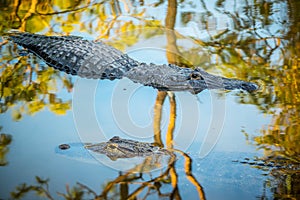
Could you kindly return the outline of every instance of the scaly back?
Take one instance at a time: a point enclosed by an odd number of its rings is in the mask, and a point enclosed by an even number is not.
[[[97,42],[86,40],[76,36],[46,36],[35,34],[19,32],[12,32],[9,37],[16,43],[41,58],[50,66],[61,71],[74,75],[78,75],[87,78],[109,79],[122,78],[125,72],[137,65],[137,62],[130,58],[125,54],[118,50],[101,42]]]

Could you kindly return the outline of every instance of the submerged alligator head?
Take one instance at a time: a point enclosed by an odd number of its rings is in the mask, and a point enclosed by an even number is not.
[[[170,150],[164,149],[157,146],[152,143],[142,142],[137,141],[128,139],[123,139],[117,136],[113,136],[109,141],[94,144],[86,143],[88,144],[78,143],[74,143],[62,144],[55,148],[55,152],[60,155],[68,158],[77,160],[83,162],[98,164],[100,163],[113,168],[121,171],[144,172],[148,172],[168,165],[176,160],[176,155]]]
[[[198,93],[206,89],[227,89],[225,90],[242,89],[248,91],[253,91],[259,88],[256,84],[240,80],[225,78],[210,74],[199,68],[194,69],[182,68],[176,65],[162,65],[141,63],[131,58],[127,55],[116,49],[101,42],[88,41],[76,36],[47,36],[35,34],[18,32],[13,32],[8,36],[14,42],[26,48],[31,52],[44,60],[50,66],[61,71],[74,75],[78,75],[85,78],[108,79],[112,80],[127,77],[133,81],[147,86],[151,86],[160,90],[169,91],[189,91],[193,93]]]
[[[148,156],[157,155],[167,155],[170,153],[166,150],[154,145],[153,143],[141,142],[133,140],[127,139],[123,139],[117,136],[113,136],[108,142],[104,142],[96,144],[90,144],[85,146],[85,148],[91,151],[98,153],[103,154],[110,158],[112,160],[116,160],[120,158],[146,157]]]

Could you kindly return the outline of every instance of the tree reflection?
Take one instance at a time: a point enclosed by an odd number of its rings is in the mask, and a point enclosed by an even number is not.
[[[270,186],[273,190],[274,198],[280,199],[289,198],[299,199],[300,197],[300,172],[296,173],[289,173],[285,172],[283,173],[280,171],[274,171],[276,172],[272,172],[272,177],[269,182]]]
[[[6,161],[6,156],[9,151],[9,147],[7,147],[11,144],[12,140],[12,136],[9,134],[1,133],[0,136],[0,166],[4,166],[8,164],[7,159]],[[2,128],[0,125],[0,130],[1,132]]]
[[[237,76],[254,77],[258,78],[264,87],[255,95],[250,95],[240,94],[240,103],[249,103],[257,105],[264,113],[273,115],[272,123],[265,127],[261,131],[262,135],[253,137],[254,144],[265,151],[265,157],[268,157],[267,162],[275,162],[280,157],[284,158],[280,165],[282,169],[278,170],[274,169],[270,175],[268,186],[274,191],[274,198],[297,197],[299,192],[298,186],[299,180],[299,170],[288,170],[291,166],[299,166],[300,160],[300,150],[299,146],[300,138],[299,120],[300,106],[300,102],[298,97],[300,84],[299,79],[299,43],[300,39],[299,34],[295,34],[299,28],[299,15],[295,13],[300,7],[298,1],[290,1],[284,5],[282,2],[273,2],[265,1],[257,3],[255,2],[245,4],[242,9],[232,12],[228,12],[221,6],[215,6],[219,12],[227,15],[233,21],[234,29],[226,32],[212,42],[213,50],[217,53],[220,58],[218,61],[223,71],[229,71]],[[280,12],[276,8],[280,5],[281,9],[291,11],[286,13]],[[264,157],[258,160],[265,160]]]
[[[298,165],[300,161],[300,115],[299,66],[300,44],[299,26],[300,16],[298,12],[300,8],[299,1],[295,0],[283,1],[228,1],[224,0],[216,1],[213,7],[209,1],[200,0],[199,12],[191,9],[186,12],[177,10],[177,1],[168,0],[168,10],[164,25],[156,16],[147,16],[145,10],[136,8],[134,4],[145,5],[145,1],[58,1],[42,0],[20,1],[2,1],[2,7],[6,9],[1,12],[0,19],[2,23],[0,27],[0,35],[13,28],[34,33],[41,32],[50,36],[61,31],[65,35],[81,32],[99,39],[111,39],[111,44],[121,50],[138,42],[141,35],[147,38],[164,33],[163,28],[174,29],[175,19],[177,15],[184,25],[193,24],[208,37],[204,38],[192,36],[199,46],[186,49],[182,46],[176,44],[176,37],[182,37],[179,31],[166,32],[168,43],[167,49],[177,55],[167,54],[168,62],[184,66],[198,65],[208,70],[215,72],[221,71],[224,76],[248,80],[256,80],[262,85],[261,90],[254,94],[237,93],[239,103],[256,105],[262,112],[273,116],[272,123],[261,129],[261,135],[254,137],[254,144],[265,150],[266,155],[282,156]],[[1,65],[0,106],[0,113],[13,109],[14,120],[20,120],[24,114],[34,114],[46,107],[58,114],[64,114],[70,107],[70,101],[59,98],[57,92],[60,84],[66,91],[71,91],[73,84],[71,78],[50,68],[38,65],[39,61],[33,56],[17,57],[15,46],[2,39],[0,61]],[[279,182],[275,187],[275,195],[288,194],[294,194],[298,191],[299,175],[285,172],[273,176]],[[160,124],[161,117],[160,110],[166,97],[170,99],[171,109],[176,109],[175,97],[163,92],[158,92],[155,108],[154,139],[162,147]],[[165,182],[171,183],[176,189],[177,179],[175,167],[171,166],[168,173],[173,174],[154,181],[146,187],[158,189]],[[127,190],[129,182],[123,173],[121,180],[112,185],[120,184],[123,196],[130,196]],[[70,197],[74,194],[83,195],[82,190],[93,193],[81,184],[73,190],[67,190],[66,197]],[[171,123],[169,127],[167,147],[172,147],[172,130],[176,124]],[[166,1],[161,0],[151,4],[153,8],[163,5]],[[188,8],[193,2],[181,1],[181,8]],[[173,121],[176,117],[176,113],[171,112]],[[27,187],[23,187],[22,191],[31,190]],[[10,141],[7,135],[3,141]],[[233,9],[227,10],[228,4]],[[112,39],[115,35],[121,37]],[[178,191],[173,196],[180,195]],[[46,187],[41,183],[40,187]]]
[[[25,113],[31,115],[35,114],[41,110],[46,106],[53,112],[57,114],[64,114],[70,107],[70,100],[64,101],[58,97],[56,93],[57,89],[57,84],[62,84],[67,91],[71,91],[73,85],[70,77],[60,75],[60,73],[52,69],[39,66],[38,67],[36,59],[32,58],[31,63],[27,57],[21,57],[17,60],[10,58],[2,57],[0,59],[0,63],[3,63],[1,69],[0,100],[0,113],[5,113],[8,109],[12,109],[12,115],[14,120],[20,120]],[[3,52],[8,51],[13,47],[11,46],[6,48]]]
[[[22,184],[16,187],[16,191],[12,192],[11,193],[12,198],[16,199],[20,199],[24,197],[24,195],[30,192],[35,191],[38,196],[46,197],[48,199],[52,200],[56,199],[52,197],[49,191],[49,183],[48,185],[49,179],[41,179],[40,177],[36,176],[36,179],[37,185],[28,185],[25,183]]]
[[[129,171],[124,173],[120,173],[118,177],[104,184],[102,191],[99,193],[93,190],[86,185],[78,183],[72,188],[66,187],[66,193],[57,193],[67,199],[135,199],[140,198],[145,199],[157,195],[158,198],[164,197],[168,197],[171,199],[183,199],[179,192],[178,181],[179,178],[175,167],[178,157],[174,154],[169,163],[169,165],[158,173],[144,173],[142,170],[140,173],[136,173],[136,168],[142,169],[141,165],[147,165],[147,159],[143,163]],[[15,191],[11,192],[11,196],[15,199],[22,199],[27,193],[34,192],[39,196],[43,196],[49,199],[55,199],[49,191],[49,179],[44,180],[39,177],[36,177],[37,185],[28,185],[24,183],[16,187]],[[199,199],[205,200],[205,195],[202,187],[192,173],[192,159],[185,153],[179,150],[168,150],[173,151],[184,158],[185,162],[184,168],[186,177],[196,188],[199,195]],[[165,188],[170,188],[169,191]],[[170,186],[172,187],[165,187]]]
[[[271,184],[270,187],[275,189],[274,197],[284,197],[288,194],[294,196],[298,194],[297,183],[299,183],[299,174],[298,170],[286,170],[292,165],[299,166],[300,160],[300,150],[299,148],[300,136],[299,122],[300,104],[298,96],[300,87],[299,82],[300,79],[298,71],[300,67],[299,62],[299,46],[300,36],[296,33],[299,29],[299,16],[296,11],[300,8],[300,4],[295,1],[290,1],[285,6],[278,2],[271,2],[265,1],[257,3],[255,2],[235,2],[233,11],[224,10],[225,5],[227,1],[218,1],[215,8],[219,13],[228,17],[229,21],[232,26],[216,35],[210,35],[209,40],[204,40],[196,39],[201,46],[210,52],[208,68],[218,67],[223,73],[229,77],[239,77],[259,79],[263,88],[254,95],[240,93],[240,103],[248,103],[257,105],[263,112],[274,116],[271,124],[266,128],[262,128],[262,135],[254,137],[255,145],[265,150],[266,156],[277,158],[281,156],[285,160],[279,164],[283,168],[274,176],[270,175],[275,179],[276,184]],[[206,12],[200,23],[206,30],[209,34],[211,26],[215,26],[213,30],[218,29],[220,25],[217,17],[213,15],[207,7],[204,1],[202,1],[202,7]],[[191,11],[185,19],[185,24],[198,14]],[[276,9],[279,5],[283,9],[290,11],[288,16]],[[267,162],[276,162],[269,158]]]
[[[253,76],[260,77],[264,82],[265,87],[254,97],[250,98],[241,96],[241,102],[245,102],[256,104],[264,112],[273,115],[272,123],[267,127],[262,129],[262,135],[254,137],[255,144],[260,148],[264,149],[267,155],[278,156],[282,156],[289,160],[292,160],[296,164],[300,162],[300,149],[298,145],[300,141],[299,116],[300,111],[299,90],[300,85],[298,69],[300,68],[298,59],[299,53],[299,45],[300,39],[299,35],[295,34],[295,30],[299,30],[299,16],[295,11],[299,8],[299,4],[295,1],[289,1],[288,7],[283,7],[283,9],[290,10],[289,16],[282,14],[278,15],[280,18],[274,18],[276,10],[277,3],[265,2],[262,4],[255,4],[252,6],[248,6],[244,12],[250,25],[255,27],[261,24],[261,26],[251,31],[253,42],[246,41],[249,49],[255,50],[255,56],[259,58],[254,60],[251,56],[251,63],[257,65],[252,71],[248,70]],[[284,26],[286,29],[274,27],[276,25]],[[256,13],[261,17],[253,17]],[[255,48],[250,48],[251,42]],[[262,37],[262,31],[266,32]],[[249,52],[244,54],[249,56]]]

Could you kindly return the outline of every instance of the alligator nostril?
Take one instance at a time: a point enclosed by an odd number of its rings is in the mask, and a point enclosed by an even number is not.
[[[64,150],[71,148],[70,147],[70,145],[66,144],[61,144],[60,146],[59,144],[59,149]]]

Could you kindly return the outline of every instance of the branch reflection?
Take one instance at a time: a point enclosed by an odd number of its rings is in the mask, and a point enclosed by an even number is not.
[[[8,161],[6,160],[6,156],[9,151],[9,145],[11,144],[12,140],[12,136],[9,134],[1,133],[0,136],[0,166],[4,166],[8,165]],[[2,130],[2,126],[0,126],[0,131]]]

